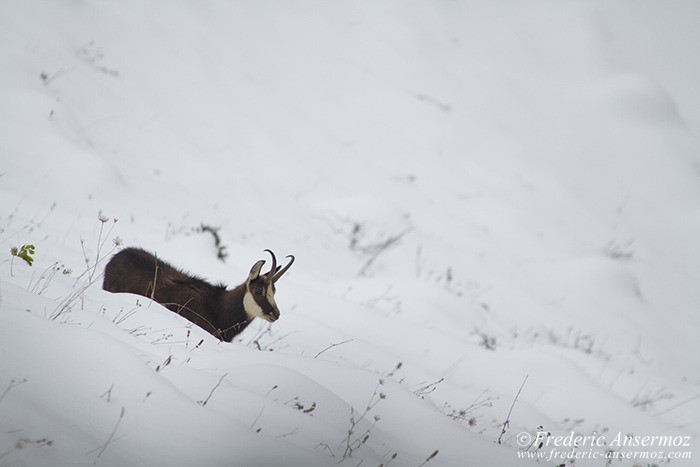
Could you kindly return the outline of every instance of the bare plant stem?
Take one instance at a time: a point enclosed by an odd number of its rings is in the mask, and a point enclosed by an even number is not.
[[[426,384],[425,384],[415,391],[414,390],[414,394],[418,396],[422,396],[428,394],[429,394],[436,390],[438,385],[444,381],[444,377],[432,383]]]
[[[353,452],[365,444],[368,440],[371,431],[380,419],[380,417],[375,415],[373,421],[370,426],[359,435],[356,433],[356,429],[374,407],[382,400],[386,398],[386,394],[379,392],[379,388],[385,383],[381,378],[364,410],[358,418],[355,417],[355,410],[351,406],[350,427],[347,432],[347,436],[340,444],[339,448],[344,447],[343,455],[341,461],[352,456]]]
[[[390,237],[384,241],[362,248],[361,251],[369,256],[369,258],[359,272],[357,277],[362,277],[366,275],[368,270],[381,254],[389,249],[400,241],[411,229],[405,229],[405,230],[395,235]],[[354,249],[352,244],[350,249]]]
[[[418,467],[422,467],[425,465],[437,456],[439,452],[439,450],[435,450],[429,457],[427,457],[425,461],[418,466]]]
[[[48,288],[53,278],[59,269],[58,262],[54,262],[51,266],[47,267],[41,274],[34,285],[35,286],[31,286],[31,282],[30,280],[31,292],[40,295]],[[43,279],[44,283],[43,285],[39,290],[39,286]]]
[[[106,397],[107,402],[111,402],[111,398],[113,387],[114,389],[114,384],[112,384],[108,390],[99,397],[104,398]]]
[[[68,311],[69,311],[72,305],[77,299],[81,297],[86,290],[101,278],[103,274],[99,274],[98,276],[94,276],[90,279],[85,281],[85,283],[67,297],[62,300],[58,305],[52,314],[50,319],[55,320],[61,316]]]
[[[693,396],[662,411],[656,413],[656,417],[657,416],[667,413],[676,409],[696,399],[700,398],[700,394],[697,394]]]
[[[102,256],[102,250],[114,227],[117,221],[118,220],[114,219],[106,235],[103,236],[104,224],[107,218],[99,217],[100,225],[100,229],[97,242],[97,250],[94,264],[90,266],[90,260],[87,252],[85,249],[85,240],[81,238],[81,246],[86,267],[85,271],[78,276],[75,281],[76,286],[82,278],[87,275],[88,277],[88,282],[92,282],[97,270],[99,264],[104,261],[109,254]],[[121,240],[116,239],[114,247],[110,252],[111,253],[120,244]]]
[[[355,339],[350,339],[337,343],[333,343],[329,346],[318,353],[314,358],[318,358],[320,355],[329,350],[335,347],[348,343],[353,341]]]
[[[125,407],[122,406],[120,416],[112,432],[104,445],[96,449],[101,449],[97,456],[94,463],[96,464],[98,459],[99,459],[106,449],[109,446],[113,439],[123,418],[125,414]],[[94,452],[94,450],[90,452]]]
[[[25,377],[25,379],[18,381],[12,378],[8,386],[5,390],[0,397],[1,402],[4,398],[9,392],[9,391],[18,386],[27,382],[28,381]]]
[[[113,241],[114,246],[108,254],[102,256],[103,248],[117,221],[118,220],[114,219],[106,235],[103,236],[104,225],[108,220],[100,214],[99,218],[100,224],[100,229],[97,244],[97,251],[94,264],[90,265],[90,260],[85,247],[85,241],[81,239],[81,246],[86,266],[86,270],[76,278],[73,288],[79,287],[72,292],[69,296],[60,301],[50,318],[54,321],[70,310],[74,302],[83,296],[84,292],[101,278],[105,274],[102,272],[98,274],[97,270],[100,264],[121,244],[121,240],[117,237]],[[83,283],[79,286],[81,279]]]
[[[529,376],[530,375],[526,375],[512,403],[505,421],[502,428],[501,434],[499,435],[498,442],[499,446],[502,442],[502,437],[506,432],[507,428],[510,424],[510,417],[512,413],[513,409],[522,390]]]
[[[263,412],[265,408],[263,405],[259,413],[253,422],[250,427],[250,428],[252,431],[259,420],[262,415]]]
[[[155,301],[155,292],[157,284],[158,269],[159,269],[156,259],[156,262],[154,276],[153,287],[150,296],[151,300]]]
[[[202,401],[197,402],[202,406],[206,406],[206,405],[212,396],[214,392],[221,384],[223,380],[228,374],[229,373],[224,373],[226,374],[222,375],[217,384],[214,386],[206,399]]]

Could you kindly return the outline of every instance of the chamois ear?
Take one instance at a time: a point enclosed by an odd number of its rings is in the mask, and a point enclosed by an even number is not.
[[[259,261],[255,263],[251,269],[248,279],[248,281],[252,281],[258,278],[262,267],[265,262],[265,260],[259,260]]]

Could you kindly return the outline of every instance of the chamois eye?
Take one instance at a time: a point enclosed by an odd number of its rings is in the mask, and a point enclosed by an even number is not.
[[[263,288],[258,286],[259,287],[255,287],[253,291],[255,295],[262,295],[263,293]]]

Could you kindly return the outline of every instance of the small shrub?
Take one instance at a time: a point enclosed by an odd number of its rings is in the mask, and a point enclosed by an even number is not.
[[[366,444],[369,439],[372,430],[376,424],[380,419],[379,415],[374,415],[373,420],[367,429],[358,431],[360,424],[364,421],[375,406],[382,400],[386,399],[386,395],[378,390],[384,384],[384,380],[380,379],[369,401],[364,409],[361,413],[356,412],[351,406],[350,421],[350,426],[347,432],[347,437],[340,443],[339,448],[343,450],[342,459],[350,458],[355,450],[357,450]]]
[[[199,232],[206,232],[211,234],[214,240],[218,259],[224,263],[228,255],[226,246],[222,242],[219,233],[220,227],[216,227],[202,223],[199,228]]]

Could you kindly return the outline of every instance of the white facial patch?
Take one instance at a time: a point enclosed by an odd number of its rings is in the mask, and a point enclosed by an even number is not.
[[[246,290],[243,300],[243,305],[247,316],[251,319],[258,317],[264,319],[266,319],[262,309],[255,301],[250,291]]]

